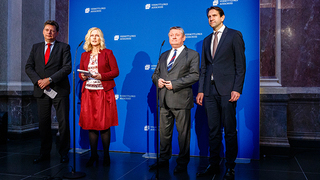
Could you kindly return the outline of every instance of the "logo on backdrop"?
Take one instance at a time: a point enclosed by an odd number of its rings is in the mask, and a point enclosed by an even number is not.
[[[145,9],[148,9],[146,10],[151,9],[161,9],[165,7],[166,6],[168,6],[168,3],[159,3],[155,4],[147,4],[145,5]]]
[[[115,99],[118,100],[131,100],[132,98],[136,98],[136,95],[123,95],[115,94]]]
[[[240,0],[220,0],[220,5],[233,5],[234,2],[238,2]],[[219,0],[214,0],[213,2],[213,6],[215,6],[219,4]]]
[[[133,40],[131,39],[136,37],[136,35],[135,35],[115,35],[114,37],[114,41],[123,40]]]
[[[104,10],[106,10],[106,7],[97,7],[95,8],[87,8],[85,9],[85,13],[99,13],[103,11]]]
[[[156,131],[157,130],[156,126],[151,126],[147,125],[145,126],[144,127],[144,131]]]
[[[147,64],[145,66],[145,70],[155,70],[155,69],[157,65],[153,65]]]
[[[115,94],[115,99],[118,100],[119,98],[119,94]]]
[[[150,64],[146,64],[148,65],[145,65],[145,70],[149,70],[150,68]]]
[[[202,36],[202,33],[185,33],[186,38],[198,38],[198,36]]]
[[[145,7],[145,9],[150,9],[150,4],[146,4]]]

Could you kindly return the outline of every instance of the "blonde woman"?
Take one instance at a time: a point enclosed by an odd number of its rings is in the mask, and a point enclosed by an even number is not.
[[[113,89],[115,87],[115,83],[114,79],[119,75],[119,71],[117,63],[112,51],[106,48],[102,31],[98,28],[94,27],[89,29],[85,38],[85,43],[83,47],[86,52],[81,54],[80,69],[91,72],[91,76],[86,76],[89,74],[79,73],[80,80],[84,81],[82,88],[81,105],[81,109],[79,123],[82,129],[89,130],[89,137],[91,149],[91,156],[89,160],[86,164],[86,167],[93,166],[94,162],[98,163],[99,157],[97,151],[98,138],[100,133],[104,151],[104,155],[103,166],[110,166],[109,146],[110,144],[110,126],[118,126],[118,117],[115,97]]]

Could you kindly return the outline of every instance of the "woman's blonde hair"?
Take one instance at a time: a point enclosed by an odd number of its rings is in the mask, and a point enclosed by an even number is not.
[[[100,50],[102,50],[106,48],[105,44],[105,40],[102,32],[101,29],[100,29],[96,27],[92,27],[94,28],[90,28],[87,33],[85,37],[85,44],[83,45],[83,49],[87,52],[91,51],[92,50],[92,46],[90,42],[90,38],[92,31],[97,30],[99,34],[100,38]]]

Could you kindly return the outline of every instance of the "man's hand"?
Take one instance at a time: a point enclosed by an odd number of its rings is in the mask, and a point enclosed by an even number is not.
[[[38,80],[38,84],[41,89],[49,89],[49,85],[50,83],[49,78],[44,78],[46,79],[42,79]]]
[[[236,92],[237,91],[232,91],[231,94],[231,99],[228,101],[233,102],[234,102],[238,100],[240,97],[240,93]]]
[[[198,93],[197,97],[196,98],[196,103],[201,106],[203,105],[203,101],[204,93]]]
[[[165,85],[168,90],[172,90],[173,88],[172,89],[172,85],[171,81],[165,81]]]
[[[166,82],[164,79],[160,78],[158,81],[158,86],[159,88],[163,88],[165,86]]]

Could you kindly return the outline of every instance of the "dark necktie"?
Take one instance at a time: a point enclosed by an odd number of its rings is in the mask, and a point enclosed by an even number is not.
[[[45,54],[45,63],[46,65],[50,56],[50,48],[51,44],[49,43],[46,45],[48,46]]]
[[[168,65],[167,66],[168,71],[172,68],[176,55],[176,51],[178,50],[174,49],[174,53]]]
[[[217,48],[218,42],[218,33],[220,32],[216,31],[214,34],[213,48],[212,51],[212,57],[213,59]]]

